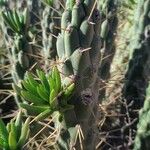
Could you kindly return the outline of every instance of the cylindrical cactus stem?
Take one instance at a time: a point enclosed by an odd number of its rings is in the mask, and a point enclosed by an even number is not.
[[[26,71],[30,67],[32,63],[31,62],[32,60],[30,55],[32,55],[32,49],[30,43],[29,45],[28,37],[26,33],[25,21],[23,24],[19,23],[17,24],[17,20],[12,20],[12,21],[15,25],[15,23],[19,26],[16,26],[15,30],[14,31],[12,24],[10,24],[6,21],[5,17],[9,17],[10,12],[11,13],[11,17],[17,16],[19,19],[19,17],[22,18],[22,17],[27,18],[26,13],[19,16],[20,15],[18,14],[22,12],[9,10],[8,12],[6,9],[6,13],[4,10],[3,15],[4,22],[3,26],[5,34],[5,39],[7,47],[9,50],[9,57],[12,67],[12,75],[15,83],[16,83],[20,82],[18,81],[24,78],[24,75]],[[11,18],[10,18],[8,19],[13,19]]]
[[[8,56],[11,66],[11,73],[13,81],[15,84],[19,84],[20,82],[24,77],[27,70],[34,64],[33,53],[32,47],[30,43],[30,38],[28,34],[28,16],[29,14],[27,9],[25,8],[20,10],[16,8],[15,10],[11,10],[10,8],[5,9],[5,7],[2,11],[2,19],[3,21],[1,23],[3,30],[4,39],[6,46],[8,50]],[[21,99],[16,96],[16,98],[15,98],[18,105],[18,100],[20,101]]]
[[[21,0],[25,3],[26,3],[30,13],[29,17],[30,23],[30,24],[38,26],[36,25],[38,25],[40,21],[40,17],[42,9],[42,3],[41,5],[42,2],[38,0]]]
[[[51,60],[56,58],[57,51],[56,50],[56,42],[58,34],[60,31],[61,30],[57,28],[60,28],[61,10],[61,8],[58,2],[59,1],[54,1],[56,2],[46,3],[44,5],[44,9],[42,13],[41,28],[42,26],[42,43],[43,47],[42,54],[43,56],[45,61],[45,65],[48,66],[51,58]]]
[[[41,23],[40,25],[42,13],[43,9],[42,2],[41,0],[22,0],[27,8],[29,13],[28,18],[28,22],[27,22],[29,30],[29,34],[31,34],[31,38],[32,48],[33,54],[32,58],[35,62],[39,62],[37,64],[40,62],[38,61],[36,55],[37,57],[37,51],[38,47],[41,47],[42,43],[41,41],[42,33],[38,31],[41,31]],[[24,8],[24,5],[23,6]]]
[[[149,94],[150,90],[150,82],[146,91],[146,96],[143,108],[140,110],[139,115],[139,122],[137,126],[137,130],[135,139],[134,144],[134,148],[132,149],[137,150],[149,150],[150,148],[149,141],[150,143],[150,137],[149,139],[150,135],[150,92]]]
[[[134,102],[133,107],[134,108],[135,106],[135,109],[139,109],[143,106],[145,91],[145,89],[147,85],[147,79],[146,75],[148,74],[148,70],[145,69],[145,64],[146,66],[147,61],[149,61],[149,50],[148,50],[150,47],[150,38],[149,34],[150,30],[150,19],[149,15],[150,11],[150,0],[142,0],[142,2],[139,0],[139,4],[137,11],[140,11],[138,20],[139,21],[135,20],[135,27],[133,31],[133,37],[130,46],[131,51],[130,60],[127,73],[126,74],[126,80],[127,78],[124,88],[124,96],[127,100],[129,104],[132,100]],[[139,9],[142,7],[144,9]]]
[[[108,0],[101,0],[98,5],[98,9],[100,10],[102,19],[101,30],[100,35],[102,39],[102,45],[101,52],[103,55],[103,59],[104,59],[99,70],[100,70],[100,75],[103,80],[104,78],[104,80],[109,78],[109,71],[111,62],[115,53],[115,45],[114,41],[116,36],[118,20],[117,15],[117,1],[115,0],[114,1]]]
[[[138,113],[133,110],[139,110],[143,105],[145,97],[146,88],[148,83],[149,71],[150,51],[149,53],[150,45],[150,15],[149,17],[150,11],[150,0],[139,0],[138,2],[138,6],[137,10],[138,14],[138,19],[137,21],[137,16],[135,16],[135,25],[129,48],[131,49],[130,61],[129,63],[127,72],[125,77],[126,81],[123,90],[123,98],[126,101],[127,105],[130,105],[129,110],[129,114],[132,122],[133,119],[138,117]],[[136,123],[131,126],[133,133],[133,135],[136,129]],[[123,106],[122,110],[122,114],[126,112]]]
[[[99,75],[102,82],[103,83],[109,79],[110,75],[110,69],[113,58],[115,54],[115,40],[117,29],[118,20],[117,15],[117,1],[115,0],[101,0],[103,1],[99,1],[98,6],[99,11],[100,9],[102,20],[101,29],[100,34],[102,41],[101,53],[102,61],[99,68]],[[101,95],[100,98],[101,96],[100,100],[103,97],[105,92],[103,91],[99,94]],[[101,86],[106,86],[102,84]]]
[[[66,150],[75,148],[80,150],[81,149],[91,150],[95,149],[96,143],[96,124],[95,119],[97,114],[98,94],[99,85],[98,78],[98,68],[100,60],[100,54],[101,40],[99,32],[99,27],[101,23],[99,11],[94,7],[94,0],[83,0],[69,1],[66,2],[66,9],[62,15],[61,26],[62,31],[61,32],[57,39],[57,52],[60,60],[65,62],[59,68],[62,73],[62,77],[65,85],[69,82],[75,82],[75,91],[74,95],[70,101],[70,104],[74,105],[74,109],[65,112],[62,122],[56,121],[54,125],[59,125],[61,131],[57,143],[57,148]],[[78,135],[81,134],[81,130],[85,139],[81,139],[81,144],[80,144]],[[89,19],[89,13],[91,13],[91,17]]]

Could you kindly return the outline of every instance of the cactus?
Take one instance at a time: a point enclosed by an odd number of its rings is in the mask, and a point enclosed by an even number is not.
[[[34,63],[33,54],[33,50],[31,44],[30,45],[31,39],[28,33],[29,33],[29,27],[28,20],[29,12],[27,8],[19,9],[13,9],[13,10],[7,7],[5,7],[1,9],[1,13],[2,19],[1,26],[3,29],[3,34],[5,42],[6,47],[8,51],[8,58],[11,65],[11,75],[14,83],[16,84],[20,84],[20,80],[22,80],[23,79],[26,72]],[[19,101],[21,101],[21,98],[17,95],[15,95],[14,94],[16,103],[19,107]]]
[[[39,24],[40,18],[40,17],[42,9],[41,10],[42,4],[40,0],[29,0],[25,1],[27,0],[21,0],[25,3],[27,3],[27,6],[30,12],[29,19],[30,17],[30,23],[35,26],[37,26],[38,22]],[[20,0],[17,2],[18,3]]]
[[[150,11],[150,0],[139,0],[138,2],[138,6],[137,11],[135,17],[135,23],[133,32],[130,44],[129,46],[131,54],[130,55],[130,61],[128,66],[128,70],[125,77],[126,81],[124,85],[123,92],[123,98],[127,105],[129,105],[129,116],[131,121],[132,121],[136,118],[138,118],[138,113],[134,110],[140,110],[143,105],[145,97],[146,89],[146,88],[148,84],[149,71],[149,67],[148,67],[150,55],[149,51],[150,47],[150,38],[149,34],[150,30],[150,19],[149,15]],[[128,130],[126,130],[125,135],[129,134],[129,131],[130,130],[130,134],[132,134],[132,136],[135,136],[136,125],[138,121],[137,121],[129,127],[131,128]],[[123,113],[127,112],[123,106],[121,110],[122,112]],[[125,123],[125,121],[126,117],[120,122]]]
[[[110,77],[110,69],[113,58],[115,54],[116,49],[115,46],[115,37],[116,39],[118,21],[117,14],[117,8],[118,2],[115,0],[102,0],[98,2],[98,8],[101,14],[102,20],[100,36],[102,41],[101,52],[101,57],[102,59],[99,68],[99,75],[101,80],[102,80],[101,84],[101,88],[103,86],[105,87],[105,81],[107,82]],[[100,91],[100,95],[99,99],[101,99],[105,97],[105,88],[104,89]]]
[[[74,1],[66,0],[66,9],[62,15],[61,24],[61,32],[58,36],[57,41],[57,52],[60,62],[64,62],[59,65],[60,72],[62,72],[64,80],[64,85],[72,81],[72,79],[75,84],[75,93],[70,102],[70,104],[74,105],[74,110],[68,110],[64,115],[63,121],[59,123],[57,120],[55,123],[56,127],[60,127],[60,136],[57,142],[58,149],[71,149],[74,147],[77,149],[83,148],[88,150],[95,149],[96,135],[95,130],[95,118],[93,115],[97,116],[98,91],[99,84],[98,83],[98,67],[100,59],[100,49],[101,45],[100,34],[100,16],[99,12],[95,7],[94,0],[80,0]],[[75,141],[78,131],[78,124],[83,131],[84,139],[81,144]]]
[[[103,1],[99,1],[98,9],[100,10],[102,17],[101,31],[100,35],[102,40],[102,46],[101,50],[102,56],[104,60],[103,60],[101,65],[99,69],[100,72],[99,73],[100,77],[104,80],[106,80],[108,79],[110,75],[109,76],[110,65],[112,61],[113,57],[115,53],[115,46],[114,42],[116,35],[117,30],[116,32],[118,22],[117,13],[117,1],[105,0],[101,0]]]
[[[137,126],[136,139],[135,137],[134,146],[134,150],[149,150],[150,148],[149,144],[150,140],[150,115],[149,117],[150,109],[150,93],[149,95],[150,89],[150,83],[146,91],[146,96],[143,108],[140,110],[139,115],[139,122]]]
[[[119,33],[116,38],[117,42],[116,50],[111,67],[111,74],[112,78],[118,71],[118,67],[120,71],[120,75],[125,74],[128,63],[127,63],[129,59],[129,54],[130,52],[128,48],[129,45],[132,32],[132,30],[134,22],[133,23],[134,15],[134,10],[136,6],[136,0],[129,0],[125,1],[120,1],[119,6],[117,7],[121,7],[119,9],[120,12],[127,12],[125,13],[120,13],[118,16],[119,25],[121,22],[121,26],[119,27],[118,25],[117,33]]]
[[[136,15],[136,19],[135,30],[137,32],[135,44],[137,45],[135,51],[134,51],[132,56],[135,60],[135,61],[132,60],[129,65],[130,69],[132,69],[130,73],[130,79],[137,83],[136,86],[133,86],[133,95],[136,91],[137,95],[137,96],[135,100],[137,104],[132,107],[137,108],[138,108],[142,107],[143,102],[144,103],[144,107],[140,110],[139,117],[139,122],[137,126],[137,131],[135,140],[134,145],[134,150],[146,150],[150,149],[148,141],[150,136],[149,133],[149,123],[150,125],[149,116],[149,94],[150,88],[148,80],[149,80],[149,65],[150,55],[149,51],[150,47],[150,15],[149,17],[150,11],[150,0],[146,0],[144,1],[138,1],[138,10]],[[136,76],[135,75],[137,67],[140,68],[140,73],[136,74],[138,75]],[[134,81],[132,78],[133,74],[136,78],[135,79]],[[140,15],[140,21],[138,24],[138,18]],[[145,92],[145,89],[148,84],[148,87]],[[136,65],[135,67],[134,63],[136,60]],[[147,95],[144,98],[143,95]],[[142,85],[139,83],[142,82]],[[145,98],[145,102],[142,101],[144,101]]]
[[[12,76],[15,83],[18,83],[20,79],[23,79],[26,71],[31,65],[32,64],[30,58],[32,57],[30,56],[32,53],[32,49],[29,43],[27,32],[27,26],[26,26],[28,11],[27,13],[27,9],[23,9],[25,10],[22,12],[15,10],[6,10],[6,9],[2,11],[2,15],[4,22],[4,24],[2,24],[2,27],[7,30],[4,30],[6,44],[9,51],[9,59],[12,65]]]
[[[126,74],[126,80],[127,80],[124,87],[124,97],[126,98],[128,105],[132,100],[134,103],[132,106],[133,109],[139,109],[143,106],[145,91],[147,84],[147,79],[148,71],[149,70],[145,69],[145,66],[149,60],[149,53],[148,49],[150,48],[149,39],[150,23],[150,19],[149,15],[150,9],[150,0],[143,0],[138,2],[138,6],[137,13],[135,17],[135,26],[133,32],[133,38],[131,39],[131,43],[129,48],[131,49],[130,61],[129,63],[128,70]]]
[[[42,26],[42,38],[43,50],[42,52],[44,57],[45,63],[46,66],[50,65],[48,64],[50,58],[51,60],[56,58],[56,41],[58,34],[59,30],[56,28],[60,27],[60,21],[61,13],[60,15],[61,9],[61,8],[58,2],[59,1],[52,2],[54,1],[44,1],[44,9],[42,13],[41,28]]]
[[[57,140],[56,149],[62,149],[66,150],[75,148],[78,149],[86,149],[88,150],[95,149],[97,133],[96,132],[96,121],[98,98],[99,93],[98,92],[99,87],[98,68],[100,60],[100,49],[101,45],[100,34],[100,25],[101,23],[99,11],[96,8],[96,3],[92,0],[81,0],[73,1],[67,0],[65,10],[62,15],[61,24],[61,32],[58,36],[56,44],[57,50],[58,60],[62,63],[58,64],[59,71],[63,74],[61,75],[62,81],[62,87],[66,87],[68,89],[60,88],[56,91],[55,87],[58,88],[55,77],[56,73],[52,73],[52,78],[48,79],[43,73],[37,72],[41,82],[34,80],[32,76],[28,74],[27,80],[22,81],[23,87],[23,92],[18,86],[14,85],[17,92],[27,101],[33,105],[29,105],[24,103],[20,104],[28,113],[32,113],[33,108],[37,119],[43,119],[51,114],[52,118],[54,113],[61,112],[58,118],[54,119],[54,123],[56,128],[61,132]],[[72,94],[72,90],[75,85],[74,93],[70,99],[67,98],[68,93]],[[65,96],[68,100],[67,101],[63,98],[64,94],[60,95],[58,94],[65,92],[67,95]],[[84,139],[80,139],[79,134],[81,134],[81,129],[83,134]],[[38,95],[42,98],[40,98],[34,95]],[[38,86],[38,89],[35,88]],[[34,86],[30,85],[33,84]]]

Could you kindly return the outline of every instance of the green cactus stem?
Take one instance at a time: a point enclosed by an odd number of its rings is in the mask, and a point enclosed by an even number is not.
[[[150,28],[150,19],[149,15],[150,9],[150,0],[144,0],[138,2],[138,7],[137,11],[139,14],[138,13],[135,17],[135,27],[133,31],[133,39],[134,39],[131,43],[130,47],[131,51],[130,60],[126,77],[127,80],[124,89],[124,96],[127,100],[129,104],[132,101],[134,101],[133,108],[135,109],[139,109],[143,106],[145,91],[145,89],[147,85],[147,79],[146,75],[148,74],[148,70],[145,67],[145,66],[149,60],[149,53],[148,49],[150,48],[150,40],[149,36]],[[137,21],[137,16],[138,14],[138,19]]]
[[[149,144],[150,140],[150,115],[149,117],[150,113],[150,83],[146,91],[146,96],[143,108],[140,110],[139,115],[139,122],[137,126],[136,139],[135,137],[134,146],[134,150],[149,150],[150,148]]]
[[[117,12],[118,2],[115,0],[103,0],[98,2],[98,9],[100,10],[102,19],[101,30],[100,34],[102,41],[101,53],[102,61],[99,68],[99,74],[101,81],[102,79],[102,84],[101,86],[106,86],[104,85],[103,85],[110,77],[110,69],[113,58],[115,54],[116,49],[115,46],[115,40],[117,32],[117,27],[118,23]],[[100,92],[100,99],[104,98],[105,93],[105,89],[101,91]]]
[[[56,120],[55,122],[55,126],[60,129],[60,135],[57,141],[57,149],[66,150],[75,148],[78,149],[94,150],[96,145],[96,135],[97,137],[96,128],[96,122],[95,118],[97,114],[98,94],[98,89],[99,85],[98,78],[98,68],[100,60],[100,49],[101,45],[100,30],[100,22],[101,24],[99,11],[95,8],[93,8],[94,4],[94,0],[80,0],[74,1],[66,0],[66,9],[62,15],[61,24],[61,28],[62,30],[57,39],[57,52],[59,59],[64,62],[63,64],[58,66],[64,80],[64,84],[68,84],[70,82],[75,82],[75,93],[70,102],[71,105],[74,105],[74,109],[66,111],[62,121]],[[80,127],[82,131],[85,138],[80,141],[82,141],[79,145],[79,139],[78,135]]]
[[[24,78],[24,75],[26,71],[31,65],[32,64],[31,61],[32,60],[30,55],[32,54],[32,49],[29,43],[28,37],[26,33],[27,32],[26,27],[26,21],[27,15],[28,15],[26,10],[23,10],[25,11],[21,13],[21,12],[14,10],[15,11],[10,10],[6,10],[2,12],[4,23],[3,25],[4,29],[7,28],[4,31],[6,44],[9,51],[9,59],[12,65],[12,76],[15,83],[16,83],[20,82],[18,81]],[[20,22],[19,20],[20,18]],[[20,13],[22,14],[19,14]]]
[[[19,84],[21,79],[23,79],[26,72],[34,63],[33,54],[33,50],[31,44],[30,45],[31,39],[28,33],[29,33],[28,18],[29,12],[27,8],[21,9],[16,9],[4,8],[2,9],[1,10],[1,20],[2,18],[1,26],[3,29],[3,37],[8,51],[8,55],[9,61],[11,65],[11,74],[13,81],[15,84]],[[18,105],[19,106],[18,100],[19,101],[21,101],[17,94],[15,98],[15,99]]]
[[[43,47],[42,54],[44,58],[45,62],[45,66],[49,66],[50,62],[49,64],[50,60],[57,58],[56,57],[57,52],[56,49],[56,42],[58,34],[60,31],[60,29],[57,29],[60,27],[61,11],[61,7],[58,2],[59,1],[52,2],[52,0],[50,4],[45,2],[44,5],[44,9],[42,13],[41,28],[42,26],[42,41]]]
[[[125,77],[126,81],[123,90],[123,97],[128,105],[132,103],[129,108],[129,115],[131,119],[131,121],[136,118],[138,118],[138,113],[134,110],[140,110],[143,105],[145,98],[146,90],[147,84],[148,86],[149,69],[149,65],[150,55],[149,51],[150,47],[150,15],[149,17],[150,11],[150,0],[139,0],[138,2],[138,6],[137,11],[135,17],[135,24],[132,36],[130,45],[129,47],[131,51],[130,60],[128,68],[128,70]],[[130,127],[131,131],[132,129],[132,133],[133,137],[135,135],[133,130],[137,130],[136,129],[137,122]],[[123,107],[122,109],[122,113],[126,113]],[[122,123],[126,120],[122,121]],[[128,130],[127,132],[124,134],[127,134]]]

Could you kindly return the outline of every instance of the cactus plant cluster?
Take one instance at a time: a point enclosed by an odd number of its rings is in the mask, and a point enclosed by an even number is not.
[[[68,150],[72,149],[83,150],[92,150],[96,149],[96,144],[99,137],[97,126],[98,106],[105,94],[105,89],[99,93],[99,89],[103,88],[101,81],[107,81],[110,77],[110,68],[115,51],[115,41],[117,30],[118,20],[117,16],[119,3],[117,0],[63,0],[45,0],[41,1],[35,0],[18,0],[14,1],[4,0],[0,0],[0,8],[2,20],[1,24],[11,66],[11,72],[13,80],[13,88],[16,94],[22,101],[17,101],[18,107],[24,110],[24,114],[27,119],[24,123],[21,117],[23,112],[19,112],[16,118],[12,119],[6,126],[0,118],[0,148],[8,150],[18,150],[24,148],[24,145],[28,138],[29,133],[30,115],[34,117],[32,121],[44,121],[43,124],[51,117],[53,121],[53,127],[58,130],[54,148],[60,150]],[[126,104],[130,107],[128,114],[115,124],[123,125],[129,117],[132,121],[139,116],[133,110],[141,109],[145,98],[145,90],[149,80],[150,40],[150,0],[139,0],[137,13],[135,15],[135,23],[129,47],[131,54],[127,73],[125,77],[126,80],[122,91],[123,95],[121,98],[126,100]],[[138,126],[134,149],[149,149],[148,143],[149,141],[149,120],[148,116],[149,110],[148,89],[144,106],[140,113]],[[35,62],[34,55],[40,55],[44,56],[42,62],[46,62],[40,67],[44,70],[30,71],[34,64],[40,61]],[[127,126],[126,135],[130,133],[135,136],[136,123]],[[117,111],[126,114],[125,108],[121,106]],[[40,50],[33,44],[39,44]],[[135,1],[129,1],[135,5]],[[54,63],[54,67],[49,66]],[[108,133],[110,136],[115,134]],[[43,38],[38,41],[41,36]]]
[[[65,112],[63,112],[63,117],[61,121],[59,119],[54,122],[56,127],[60,128],[60,135],[57,141],[57,149],[69,149],[75,147],[79,148],[81,145],[87,149],[95,149],[96,135],[95,118],[97,114],[98,94],[99,83],[98,74],[98,68],[100,60],[100,50],[101,46],[100,29],[101,21],[99,12],[96,8],[98,4],[94,1],[84,0],[73,1],[67,0],[66,3],[65,10],[62,15],[61,22],[61,33],[58,35],[56,45],[57,52],[60,63],[58,67],[62,74],[63,81],[63,85],[66,86],[73,82],[75,85],[75,91],[73,96],[69,102],[64,102],[66,106],[64,105]],[[53,100],[56,96],[61,90],[56,91],[55,86],[53,90],[52,85],[56,83],[53,80],[49,79],[42,73],[38,71],[38,76],[42,82],[40,83],[33,79],[32,75],[28,75],[26,80],[22,82],[23,90],[18,87],[14,85],[16,91],[21,91],[17,93],[25,100],[30,104],[22,103],[19,105],[27,110],[27,112],[32,109],[37,114],[41,117],[48,109],[48,116],[52,113],[51,111],[52,107],[54,111],[59,111],[63,108],[59,108],[56,100]],[[22,71],[22,67],[18,59],[18,53],[23,53],[23,59],[24,60],[24,56],[26,56],[24,52],[24,47],[18,47],[27,42],[25,41],[21,43],[19,38],[26,38],[26,34],[22,28],[18,29],[17,24],[15,18],[22,17],[19,13],[9,10],[11,16],[9,19],[9,15],[3,13],[3,17],[6,23],[11,31],[14,38],[11,39],[17,39],[17,42],[14,40],[18,45],[14,44],[14,49],[18,48],[15,57],[15,66],[20,67],[20,69],[15,72]],[[75,141],[77,134],[78,129],[77,126],[79,125],[83,131],[85,138],[79,147],[79,140]],[[37,106],[40,101],[47,105],[46,109],[41,109],[42,106]],[[29,68],[27,67],[23,73],[17,75],[23,80],[26,70]],[[48,82],[53,82],[45,88]],[[90,140],[94,140],[92,144],[89,143]],[[47,91],[49,86],[50,89],[51,90]],[[36,95],[40,95],[39,99]],[[35,83],[38,88],[35,88]],[[63,96],[61,96],[62,100],[63,103]],[[28,63],[25,60],[24,63]],[[11,53],[14,51],[13,48]],[[17,84],[19,82],[14,82]],[[33,92],[35,92],[33,96]],[[53,105],[55,105],[54,109]],[[25,21],[24,24],[25,27]]]
[[[63,112],[63,118],[54,121],[56,128],[60,128],[60,135],[57,141],[57,149],[69,149],[75,147],[79,148],[82,144],[85,149],[94,149],[96,140],[95,125],[95,116],[97,115],[98,93],[98,88],[99,84],[98,79],[98,68],[100,60],[100,49],[101,45],[100,32],[100,25],[101,23],[99,11],[96,8],[96,2],[87,0],[81,1],[72,1],[68,0],[66,3],[65,10],[62,15],[61,24],[61,32],[58,36],[56,44],[57,49],[58,59],[61,63],[57,66],[62,74],[63,81],[63,85],[66,86],[65,92],[60,96],[60,100],[61,100],[63,104],[60,104],[59,99],[55,98],[64,89],[56,90],[57,84],[56,85],[57,80],[52,77],[46,77],[42,72],[38,72],[38,76],[42,82],[40,83],[33,78],[31,74],[28,74],[26,80],[22,82],[23,90],[18,87],[14,85],[16,91],[20,91],[19,94],[24,100],[29,102],[29,104],[21,103],[20,106],[28,110],[26,111],[31,113],[31,109],[35,111],[38,119],[43,119],[43,115],[44,113],[44,118],[49,115],[56,111]],[[85,138],[80,146],[78,139],[76,143],[76,140],[78,129],[79,125],[83,131]],[[70,87],[72,90],[72,81],[75,86],[75,91],[73,96],[69,102],[65,102],[67,97],[65,95],[66,92],[73,93],[69,91]],[[90,139],[94,140],[92,144],[88,143]],[[38,106],[40,102],[46,105]],[[41,107],[46,107],[42,110]],[[39,99],[37,95],[41,96]],[[39,88],[34,88],[37,86]],[[69,87],[67,86],[69,83]]]

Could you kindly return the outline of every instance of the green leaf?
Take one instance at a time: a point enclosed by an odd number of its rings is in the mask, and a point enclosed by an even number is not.
[[[6,150],[9,148],[8,142],[7,144],[0,136],[0,148]]]
[[[23,14],[20,14],[19,16],[19,20],[23,28],[24,24],[24,18]]]
[[[15,136],[15,132],[13,131],[12,130],[9,134],[9,141],[8,139],[9,143],[9,148],[12,150],[16,150],[17,148],[17,142]]]
[[[68,103],[67,105],[68,101],[71,97],[73,93],[75,88],[75,84],[73,83],[71,84],[66,87],[64,87],[63,91],[64,91],[61,97],[62,99],[60,104],[62,107],[68,105]]]
[[[21,133],[22,121],[22,112],[20,110],[19,113],[17,115],[16,122],[15,120],[16,132],[16,137],[17,135],[16,140],[18,141]]]
[[[22,27],[20,23],[19,17],[17,11],[15,9],[13,12],[13,17],[19,32],[21,31]]]
[[[52,109],[56,108],[57,104],[57,97],[56,99],[57,94],[55,90],[53,88],[50,94],[50,98],[49,101],[51,108],[54,108]]]
[[[16,132],[17,132],[15,124],[13,120],[12,119],[10,123],[11,125],[11,132],[13,132],[13,137],[16,141],[17,137]]]
[[[5,125],[1,118],[0,119],[0,138],[2,138],[7,144],[8,142],[8,133]]]
[[[66,87],[68,88],[64,89],[64,95],[63,93],[64,99],[66,99],[70,98],[71,94],[72,95],[75,88],[75,84],[73,83],[70,85]]]
[[[6,6],[7,0],[0,0],[0,7]]]
[[[32,86],[28,81],[22,81],[22,84],[24,88],[28,91],[32,92],[32,94],[37,95],[36,86]]]
[[[13,15],[13,12],[11,11],[7,11],[7,15],[9,18],[9,19],[13,25],[13,26],[15,30],[15,32],[17,32],[18,34],[19,31],[16,23],[15,22]]]
[[[26,91],[21,91],[21,94],[23,98],[27,101],[28,101],[37,105],[38,105],[42,104],[40,105],[47,104],[46,101],[39,97],[37,96],[39,95],[33,95],[31,92],[30,90],[30,92]]]
[[[37,91],[40,97],[46,101],[48,102],[49,100],[49,95],[45,89],[45,87],[44,89],[42,85],[40,85],[37,87]]]
[[[52,7],[53,5],[53,0],[43,0],[44,3]]]
[[[37,115],[41,113],[50,108],[50,107],[46,105],[47,106],[40,106],[30,105],[22,103],[20,103],[20,106],[25,109],[26,109],[29,114],[32,115]]]
[[[36,81],[31,73],[27,72],[27,78],[30,84],[34,87],[39,85],[37,81]]]
[[[51,76],[55,82],[55,68],[57,67],[53,67],[52,69]]]
[[[6,126],[8,133],[11,132],[11,123],[10,122],[6,124],[8,125]]]
[[[35,119],[38,121],[44,120],[46,118],[52,114],[54,112],[50,109],[48,109],[38,115]]]
[[[36,69],[37,74],[45,88],[49,93],[49,91],[50,89],[48,81],[43,71],[37,70]]]
[[[49,79],[48,82],[49,80],[50,90],[50,94],[52,90],[56,90],[56,85],[54,79],[50,76],[49,75]]]
[[[0,139],[0,148],[3,149],[4,147],[4,143],[3,145],[4,141],[1,137]]]
[[[11,29],[12,30],[15,32],[16,32],[16,28],[15,27],[7,15],[3,12],[1,13],[3,18],[5,22]]]
[[[133,4],[132,5],[136,4],[135,0],[131,0],[129,1]]]
[[[54,67],[53,73],[52,76],[53,74],[53,79],[55,79],[57,91],[60,92],[61,88],[61,79],[59,69],[58,71],[57,67]]]
[[[30,118],[27,118],[24,124],[23,124],[21,132],[21,136],[20,137],[17,145],[19,146],[17,147],[21,147],[19,148],[23,147],[23,146],[27,139],[29,135],[29,128]]]

